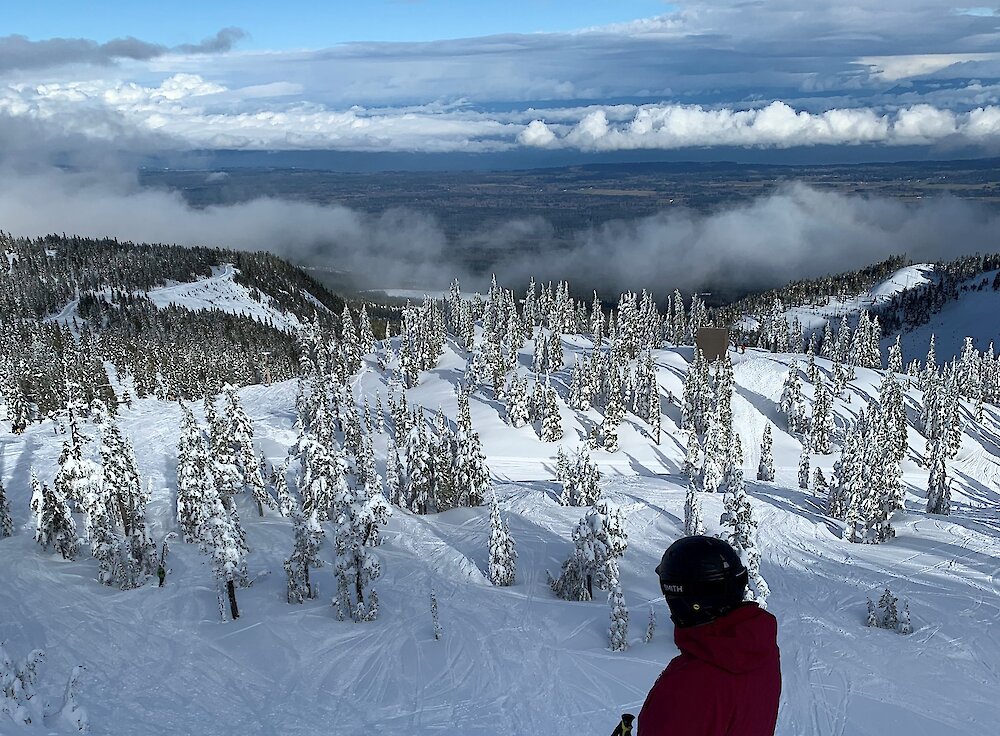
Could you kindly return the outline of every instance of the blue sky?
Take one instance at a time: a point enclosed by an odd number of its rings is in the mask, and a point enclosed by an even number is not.
[[[104,41],[127,35],[170,46],[210,36],[220,28],[236,25],[250,34],[240,46],[246,49],[322,48],[344,41],[426,41],[507,33],[554,32],[624,22],[667,12],[671,7],[661,0],[408,0],[360,0],[356,2],[303,0],[268,2],[221,0],[177,0],[155,4],[130,0],[102,0],[88,3],[77,0],[46,0],[42,2],[4,2],[2,27],[6,33],[25,35],[32,39],[81,37]]]

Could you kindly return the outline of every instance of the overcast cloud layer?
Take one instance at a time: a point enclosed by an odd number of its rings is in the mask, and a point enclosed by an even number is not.
[[[837,3],[784,0],[679,2],[673,14],[579,32],[508,35],[418,43],[357,43],[316,50],[239,52],[240,30],[231,27],[202,42],[170,48],[128,37],[101,44],[83,39],[0,38],[0,130],[28,120],[50,141],[79,138],[113,143],[120,148],[332,149],[350,151],[462,152],[552,149],[592,152],[725,146],[772,148],[819,145],[962,146],[993,154],[1000,140],[1000,15],[983,8],[960,9],[940,0]]]

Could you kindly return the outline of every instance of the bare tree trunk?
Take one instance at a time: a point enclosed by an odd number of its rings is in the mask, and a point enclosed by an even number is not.
[[[262,502],[258,499],[256,500],[259,516],[259,517],[263,517],[264,515]]]
[[[304,564],[304,575],[307,588],[307,595],[309,599],[313,599],[315,596],[311,585],[310,578],[309,568],[308,564]]]
[[[364,611],[364,599],[362,587],[361,565],[361,561],[358,555],[355,555],[355,585],[359,611]]]
[[[234,581],[230,579],[226,584],[232,620],[235,620],[239,618],[239,612],[235,592],[235,586]]]

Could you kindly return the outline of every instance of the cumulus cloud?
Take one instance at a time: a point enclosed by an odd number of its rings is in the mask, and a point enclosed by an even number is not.
[[[140,40],[133,37],[117,38],[104,43],[78,38],[57,38],[34,41],[22,35],[11,35],[0,37],[0,73],[13,70],[43,69],[73,64],[100,65],[109,65],[122,60],[146,61],[170,53],[197,54],[209,54],[227,52],[246,35],[245,31],[230,26],[197,44],[185,44],[173,48]]]
[[[962,114],[921,104],[904,108],[894,113],[880,113],[870,108],[834,109],[815,114],[796,109],[778,100],[764,107],[742,110],[708,108],[698,105],[648,105],[637,108],[631,120],[611,126],[603,109],[587,112],[575,125],[565,126],[562,136],[545,127],[551,136],[542,141],[535,136],[524,136],[519,141],[525,145],[569,147],[587,151],[600,151],[724,146],[789,148],[798,146],[882,144],[889,145],[920,145],[958,141],[982,145],[994,145],[1000,138],[1000,107],[988,106]]]
[[[593,288],[610,297],[623,290],[649,288],[661,296],[676,287],[686,290],[717,289],[739,290],[772,287],[793,278],[816,276],[860,267],[892,254],[905,253],[916,259],[936,259],[995,248],[1000,216],[994,211],[954,198],[929,199],[915,203],[837,194],[794,184],[742,205],[710,214],[675,209],[635,220],[613,221],[560,238],[543,218],[520,219],[462,236],[461,242],[450,241],[433,216],[400,208],[373,215],[342,207],[264,198],[233,205],[193,208],[176,193],[138,188],[130,179],[48,170],[15,176],[5,171],[0,176],[0,228],[21,236],[60,232],[133,240],[271,250],[301,264],[330,267],[358,275],[365,287],[443,288],[456,276],[467,286],[482,288],[493,271],[508,285],[522,289],[529,277],[567,280],[583,295]],[[471,251],[485,268],[471,272],[466,259]]]
[[[663,150],[714,147],[782,148],[823,145],[925,145],[962,143],[992,150],[1000,140],[1000,105],[985,105],[963,113],[918,102],[893,111],[864,107],[809,112],[780,101],[747,109],[670,103],[635,105],[605,105],[497,110],[475,108],[462,104],[367,108],[359,105],[338,109],[297,100],[292,88],[260,86],[233,89],[193,74],[172,75],[153,87],[130,82],[89,81],[0,87],[0,117],[36,121],[59,134],[112,143],[155,139],[172,149],[324,149],[346,151],[481,152],[510,150],[519,147],[601,152],[644,149]]]

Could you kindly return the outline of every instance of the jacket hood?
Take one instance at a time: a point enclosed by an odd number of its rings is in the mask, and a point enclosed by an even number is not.
[[[703,625],[687,628],[675,628],[674,639],[679,650],[685,654],[732,673],[739,674],[750,672],[771,664],[778,658],[777,633],[777,622],[773,615],[751,603],[739,607],[728,614]]]

